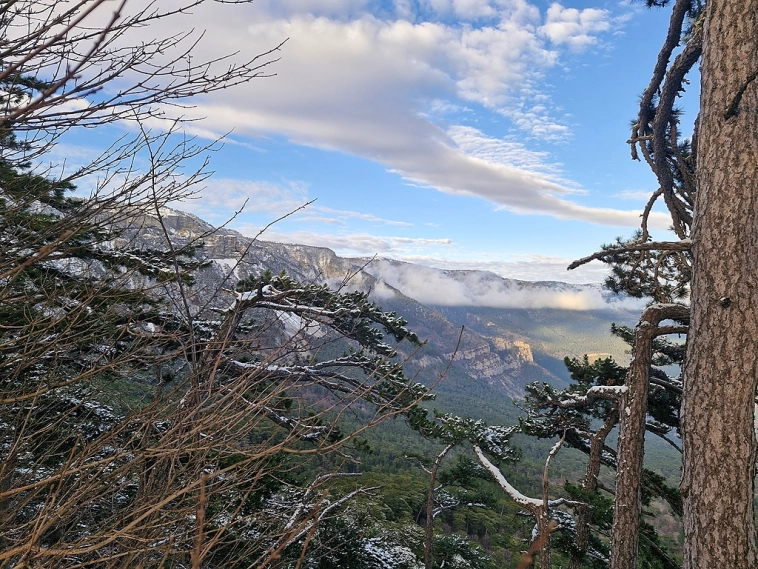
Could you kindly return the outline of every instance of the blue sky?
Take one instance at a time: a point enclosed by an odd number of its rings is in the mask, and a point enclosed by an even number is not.
[[[606,269],[600,263],[568,274],[566,265],[619,235],[628,236],[638,224],[638,215],[656,184],[646,165],[631,160],[626,142],[639,95],[647,83],[668,23],[669,10],[648,10],[640,3],[565,0],[564,4],[535,0],[259,0],[250,5],[224,6],[212,2],[184,18],[185,27],[208,30],[198,48],[197,59],[238,51],[240,59],[260,53],[287,39],[270,71],[276,74],[196,101],[186,116],[203,117],[187,130],[203,139],[230,132],[222,149],[211,156],[214,174],[194,200],[175,205],[219,225],[247,200],[245,209],[229,226],[252,237],[267,223],[315,199],[314,203],[268,229],[262,239],[330,247],[343,256],[383,256],[447,268],[488,269],[508,278],[600,282]],[[662,210],[654,214],[653,229],[665,239],[666,217]],[[695,85],[682,103],[691,122],[697,94]],[[170,32],[156,27],[144,32],[156,35]]]

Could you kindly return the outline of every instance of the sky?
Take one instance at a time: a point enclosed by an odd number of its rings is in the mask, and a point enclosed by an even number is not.
[[[223,147],[211,156],[212,175],[193,199],[174,205],[219,226],[243,208],[226,226],[253,237],[274,220],[287,216],[264,231],[260,239],[328,247],[342,256],[393,258],[440,268],[489,270],[504,277],[528,280],[559,280],[576,283],[601,282],[607,270],[599,262],[569,273],[565,266],[619,236],[629,236],[639,224],[639,213],[657,185],[646,164],[632,161],[627,141],[640,94],[648,82],[671,15],[668,9],[646,9],[642,3],[589,0],[540,1],[514,0],[257,0],[254,4],[228,5],[210,2],[161,30],[162,23],[140,32],[157,36],[181,29],[206,30],[193,56],[198,60],[237,51],[239,61],[283,44],[263,78],[195,100],[183,113],[196,120],[186,130],[206,141],[225,134]],[[651,219],[655,237],[667,239],[668,216],[659,208]],[[685,110],[684,135],[696,109],[697,86],[680,103]],[[58,151],[66,155],[94,144],[91,132],[88,139],[69,139]]]

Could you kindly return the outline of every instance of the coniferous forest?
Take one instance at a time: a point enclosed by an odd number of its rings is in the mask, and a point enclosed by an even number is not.
[[[0,568],[82,567],[447,569],[755,567],[754,493],[756,361],[755,218],[755,48],[748,59],[737,52],[758,39],[733,0],[647,2],[671,10],[670,28],[632,124],[632,157],[648,163],[658,181],[637,231],[576,262],[573,269],[598,258],[608,266],[607,290],[646,305],[640,314],[588,314],[568,341],[552,319],[580,318],[557,312],[426,306],[397,291],[379,294],[369,262],[348,261],[322,251],[264,243],[175,211],[212,175],[209,156],[219,147],[188,135],[182,107],[201,95],[267,79],[275,71],[281,45],[250,57],[193,58],[198,37],[188,32],[144,42],[144,30],[169,23],[205,0],[189,0],[178,8],[151,2],[134,12],[123,2],[87,0],[74,3],[14,1],[0,3],[0,98],[3,114],[0,138]],[[117,125],[128,125],[86,166],[68,169],[50,165],[53,149],[69,135]],[[693,137],[681,140],[676,100],[699,62],[704,95]],[[656,201],[666,204],[677,240],[656,241],[647,220]],[[580,331],[602,326],[601,344],[576,347]],[[487,360],[491,379],[476,382]]]

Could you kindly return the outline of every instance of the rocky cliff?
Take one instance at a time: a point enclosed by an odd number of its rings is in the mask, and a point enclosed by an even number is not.
[[[283,271],[300,282],[326,283],[335,288],[369,291],[373,299],[387,310],[393,310],[408,320],[410,325],[427,344],[409,362],[410,367],[419,370],[421,381],[432,383],[451,360],[458,377],[467,376],[471,382],[487,384],[512,397],[520,396],[526,383],[536,380],[562,382],[556,375],[535,361],[532,342],[525,330],[514,330],[465,310],[460,314],[424,304],[404,293],[402,283],[385,275],[365,259],[345,259],[326,248],[274,243],[251,239],[229,229],[214,227],[193,215],[165,208],[158,217],[145,217],[136,225],[129,228],[123,238],[144,247],[166,249],[166,234],[175,248],[197,246],[195,255],[208,261],[208,265],[197,272],[192,305],[198,309],[209,304],[224,305],[227,301],[222,289],[233,289],[237,281],[251,275],[258,275],[267,270],[277,273]],[[496,280],[501,278],[486,272],[484,280],[502,287]],[[471,281],[470,271],[460,279]],[[425,271],[434,270],[418,267]]]

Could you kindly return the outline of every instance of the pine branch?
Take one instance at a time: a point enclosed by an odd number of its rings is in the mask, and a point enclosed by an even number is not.
[[[614,255],[637,251],[690,251],[692,244],[691,239],[683,239],[679,241],[667,242],[653,242],[637,243],[603,250],[573,262],[567,268],[567,270],[573,270],[593,260],[603,260]]]

